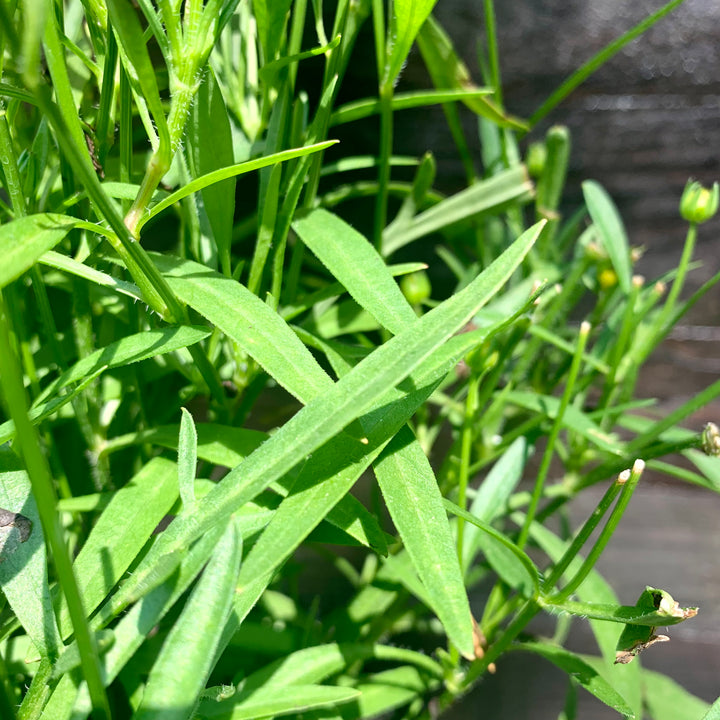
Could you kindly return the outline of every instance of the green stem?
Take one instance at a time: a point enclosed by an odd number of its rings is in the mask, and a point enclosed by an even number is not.
[[[663,306],[653,323],[649,339],[639,351],[636,364],[640,365],[646,359],[672,327],[671,319],[681,292],[683,288],[697,239],[697,223],[690,223],[688,229],[681,257],[673,283]]]
[[[55,509],[57,502],[49,468],[36,431],[28,418],[26,401],[21,372],[13,346],[4,298],[0,295],[0,379],[10,415],[15,422],[17,443],[30,480],[33,494],[36,500],[45,538],[50,547],[59,582],[66,599],[81,659],[81,664],[88,687],[96,716],[102,720],[110,720],[111,714],[109,703],[102,680],[98,649],[87,622],[79,589],[73,572],[71,560],[63,539],[61,526]],[[60,647],[56,646],[49,649],[53,655],[58,654]]]
[[[637,316],[635,311],[642,282],[633,278],[630,292],[627,297],[619,333],[611,351],[611,355],[608,361],[609,369],[597,408],[599,410],[607,410],[616,389],[616,379],[619,368],[628,349],[632,343],[632,331],[636,329]],[[615,414],[605,412],[601,422],[601,426],[605,431],[611,427]]]
[[[461,434],[461,443],[458,494],[457,504],[464,510],[468,509],[466,500],[472,446],[474,435],[475,417],[477,410],[477,404],[479,385],[484,373],[471,377],[468,383],[463,426]],[[457,548],[458,558],[462,569],[464,553],[464,531],[465,521],[460,515],[457,519]]]
[[[100,166],[104,166],[108,150],[113,143],[114,133],[111,128],[111,121],[113,110],[113,102],[115,94],[115,73],[117,66],[117,58],[118,52],[117,43],[112,29],[108,26],[106,54],[104,59],[101,92],[96,122],[95,133],[97,145],[97,160]]]
[[[555,565],[544,581],[542,587],[542,593],[546,594],[551,590],[562,576],[569,565],[578,554],[625,484],[618,478],[609,488],[591,515],[576,536],[561,559]]]
[[[527,541],[531,525],[535,517],[542,494],[557,440],[562,424],[564,414],[568,406],[573,393],[575,384],[582,362],[582,358],[590,331],[590,325],[586,322],[582,322],[580,330],[576,350],[571,363],[565,388],[547,443],[538,473],[524,524],[520,532],[517,543],[518,547],[522,549]]]
[[[392,152],[393,138],[393,113],[392,108],[393,86],[389,84],[380,87],[380,134],[378,184],[378,191],[375,205],[374,242],[378,252],[382,254],[382,235],[387,223],[390,174],[390,160]]]
[[[501,84],[499,54],[497,39],[497,30],[493,0],[484,0],[484,8],[486,31],[487,48],[490,73],[490,78],[494,93],[494,98],[499,108],[503,107],[503,96]]]

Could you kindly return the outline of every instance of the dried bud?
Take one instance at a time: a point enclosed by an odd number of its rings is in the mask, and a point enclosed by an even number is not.
[[[720,456],[720,430],[716,424],[711,422],[708,422],[703,430],[702,437],[702,448],[706,455],[717,457]]]
[[[696,181],[689,180],[683,192],[680,204],[680,214],[686,221],[699,224],[705,222],[713,217],[717,212],[720,205],[720,187],[716,181],[710,190],[706,188]]]

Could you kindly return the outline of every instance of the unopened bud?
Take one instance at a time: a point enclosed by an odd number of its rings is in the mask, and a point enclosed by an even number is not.
[[[710,189],[705,188],[698,182],[689,180],[683,192],[680,204],[680,214],[686,221],[698,224],[703,223],[712,218],[717,212],[720,205],[720,187],[716,181]]]
[[[534,142],[529,146],[526,158],[526,163],[528,171],[531,177],[538,178],[542,175],[545,165],[547,157],[547,149],[544,142]]]
[[[430,281],[426,273],[423,270],[403,276],[400,282],[400,288],[406,298],[411,305],[419,305],[430,297],[432,290]]]
[[[617,285],[618,280],[615,272],[611,268],[607,268],[598,273],[598,283],[602,289],[609,289]]]

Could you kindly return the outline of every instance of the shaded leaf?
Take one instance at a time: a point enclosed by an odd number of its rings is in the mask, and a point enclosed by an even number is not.
[[[212,69],[208,68],[192,107],[186,131],[189,142],[188,155],[194,179],[234,164],[234,158],[231,129],[227,109]],[[204,218],[209,224],[222,271],[226,275],[231,275],[230,260],[230,250],[235,202],[235,179],[232,177],[205,187],[201,192]]]
[[[0,251],[3,261],[0,265],[0,289],[16,279],[36,262],[39,257],[59,243],[79,221],[75,218],[55,214],[48,213],[25,216],[3,224],[0,228]]]
[[[42,527],[35,500],[32,494],[30,480],[12,452],[0,449],[0,455],[6,456],[4,465],[16,465],[17,469],[0,472],[0,507],[4,510],[0,520],[0,587],[7,601],[41,656],[53,658],[57,656],[61,643],[52,605],[46,572],[47,559]],[[21,517],[7,517],[18,513]]]
[[[157,457],[151,460],[126,486],[117,491],[93,528],[74,562],[73,566],[86,613],[94,611],[119,580],[147,543],[156,527],[172,507],[178,497],[177,466],[168,460]],[[63,638],[71,634],[72,628],[68,609],[63,596],[58,614],[58,622]]]

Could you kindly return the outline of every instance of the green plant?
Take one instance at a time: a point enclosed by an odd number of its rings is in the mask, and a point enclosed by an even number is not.
[[[569,152],[568,131],[554,127],[532,150],[533,181],[521,159],[520,140],[575,86],[627,42],[682,2],[673,0],[577,71],[526,123],[503,107],[492,1],[486,0],[486,87],[475,86],[426,0],[395,0],[390,15],[380,0],[338,1],[329,24],[320,1],[178,3],[117,0],[58,3],[3,3],[0,150],[3,188],[0,235],[0,377],[8,419],[0,427],[0,533],[1,537],[0,698],[4,718],[255,718],[285,715],[361,718],[396,710],[403,717],[430,717],[429,698],[446,708],[511,649],[538,653],[571,676],[567,716],[578,684],[627,717],[664,717],[651,701],[656,688],[703,715],[706,706],[663,677],[643,670],[633,656],[659,639],[653,629],[693,617],[663,590],[648,588],[635,606],[622,606],[593,567],[624,512],[645,465],[715,491],[720,487],[720,462],[716,426],[694,434],[678,425],[720,392],[720,381],[662,419],[643,413],[653,402],[634,398],[638,373],[650,353],[720,275],[681,302],[698,224],[717,206],[717,193],[689,185],[682,209],[691,226],[679,268],[649,285],[633,273],[634,253],[608,193],[591,180],[583,185],[585,205],[565,221],[559,212]],[[441,103],[467,173],[467,189],[447,197],[436,191],[434,157],[405,158],[392,155],[394,112]],[[523,637],[527,623],[539,612],[589,618],[601,655],[581,658],[554,642]],[[373,23],[378,97],[338,106],[336,99],[360,26]],[[374,115],[381,121],[378,154],[326,160],[335,127]],[[552,533],[547,524],[584,487],[611,482],[596,510],[578,532]],[[400,71],[416,41],[434,88],[423,92],[395,92]],[[459,121],[459,103],[476,116],[483,154],[480,174]],[[339,597],[309,591],[308,570],[317,563],[345,586]],[[308,62],[322,65],[322,85],[314,103],[300,88],[299,74]],[[471,614],[467,590],[482,583],[490,593],[477,622]],[[371,217],[366,238],[342,217],[353,204]],[[435,249],[447,272],[414,260],[421,241]],[[372,467],[367,504],[349,492]],[[659,459],[680,451],[696,472]],[[530,492],[517,488],[522,476],[535,478]],[[525,551],[531,546],[543,556],[538,566]],[[336,546],[353,547],[352,562]]]

